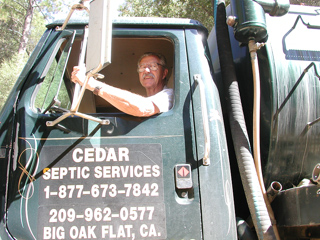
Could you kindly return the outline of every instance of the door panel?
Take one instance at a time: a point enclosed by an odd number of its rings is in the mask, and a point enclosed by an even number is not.
[[[70,117],[62,121],[57,128],[48,128],[45,123],[56,118],[62,113],[44,114],[33,109],[32,97],[40,80],[46,75],[45,70],[49,68],[46,63],[55,53],[54,46],[48,47],[47,54],[31,74],[18,107],[18,126],[17,151],[10,171],[9,190],[9,198],[7,211],[8,221],[8,230],[18,239],[70,239],[74,238],[91,239],[111,238],[132,239],[202,239],[198,175],[194,141],[193,118],[191,104],[191,95],[184,32],[179,30],[149,30],[147,36],[170,37],[174,44],[174,73],[175,105],[169,112],[148,118],[135,118],[122,113],[94,114],[109,120],[111,124],[102,126],[94,122],[75,117]],[[193,189],[185,190],[176,190],[174,169],[176,165],[189,163],[191,167]],[[141,30],[131,31],[130,35],[146,37]],[[126,36],[128,32],[117,29],[117,35]],[[57,43],[61,36],[56,36]]]

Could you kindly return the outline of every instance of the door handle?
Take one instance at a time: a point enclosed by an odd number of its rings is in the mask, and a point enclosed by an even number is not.
[[[200,74],[195,74],[194,77],[194,79],[198,84],[200,92],[201,111],[202,113],[203,126],[204,132],[205,148],[203,160],[203,165],[207,166],[210,165],[210,135],[208,119],[207,108],[206,100],[205,95],[205,87]]]

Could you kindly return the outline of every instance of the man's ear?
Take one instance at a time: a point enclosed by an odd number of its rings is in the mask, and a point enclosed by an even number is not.
[[[165,79],[168,73],[168,69],[164,69],[162,79]]]

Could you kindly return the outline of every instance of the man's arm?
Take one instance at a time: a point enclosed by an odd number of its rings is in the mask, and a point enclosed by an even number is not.
[[[86,89],[93,91],[97,87],[101,87],[99,91],[98,90],[98,95],[120,110],[121,111],[134,116],[141,117],[146,117],[154,115],[160,112],[159,111],[158,107],[149,99],[140,95],[132,93],[128,91],[111,86],[96,80],[91,77],[88,82]],[[71,80],[76,83],[78,83],[82,86],[85,79],[84,69],[79,69],[81,68],[75,66],[71,76]]]

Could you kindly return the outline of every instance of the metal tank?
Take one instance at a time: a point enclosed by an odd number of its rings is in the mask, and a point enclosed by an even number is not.
[[[319,230],[320,218],[318,212],[318,198],[320,191],[319,180],[320,127],[320,80],[319,76],[320,68],[320,48],[319,44],[320,32],[320,22],[319,7],[291,6],[288,13],[280,17],[275,17],[265,14],[265,21],[267,29],[267,36],[261,37],[265,34],[256,34],[260,37],[259,41],[267,43],[257,53],[258,57],[261,89],[260,116],[260,132],[261,165],[263,180],[266,189],[272,184],[277,183],[279,192],[272,204],[281,239],[290,239],[294,236],[303,237],[319,237]],[[253,75],[250,61],[250,55],[245,34],[251,31],[244,28],[249,24],[242,24],[246,19],[240,15],[237,23],[245,27],[229,27],[229,33],[232,49],[233,61],[240,92],[242,105],[251,146],[253,146],[253,108],[254,96]],[[220,95],[224,95],[216,38],[217,30],[213,29],[208,40],[212,59],[216,82],[220,89]],[[236,9],[227,8],[227,16],[234,16]],[[243,209],[239,210],[236,201],[237,216],[243,214]],[[240,191],[235,190],[235,198],[240,195]],[[234,7],[239,7],[241,3],[237,3]]]

